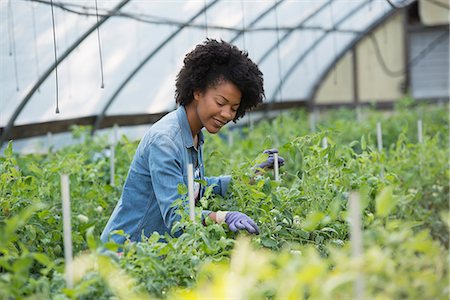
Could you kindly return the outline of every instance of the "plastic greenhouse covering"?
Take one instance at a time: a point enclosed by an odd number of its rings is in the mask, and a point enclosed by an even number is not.
[[[266,102],[300,101],[309,99],[314,87],[349,44],[364,35],[367,29],[385,15],[411,1],[362,0],[266,1],[233,1],[229,0],[197,1],[89,0],[37,1],[2,0],[0,4],[1,18],[1,75],[0,127],[6,128],[19,125],[103,115],[108,116],[167,112],[175,108],[174,93],[174,80],[186,53],[207,37],[228,41],[247,51],[252,59],[258,63],[264,75]],[[54,40],[56,44],[57,69],[55,63]],[[57,105],[60,113],[55,113]]]

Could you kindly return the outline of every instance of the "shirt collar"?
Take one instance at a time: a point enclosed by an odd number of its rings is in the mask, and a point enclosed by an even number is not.
[[[184,142],[185,147],[188,148],[194,147],[194,143],[193,139],[192,134],[188,120],[186,111],[184,106],[180,105],[177,109],[176,112],[181,129],[183,142]],[[198,135],[199,141],[199,145],[201,146],[204,142],[204,137],[202,131],[200,131]]]

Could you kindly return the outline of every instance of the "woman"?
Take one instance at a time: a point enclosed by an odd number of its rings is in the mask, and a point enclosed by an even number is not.
[[[262,102],[264,95],[262,74],[257,66],[248,58],[247,54],[226,42],[209,39],[186,55],[183,66],[176,78],[176,101],[179,107],[154,124],[141,140],[129,170],[122,194],[101,236],[102,241],[106,242],[113,230],[123,230],[131,241],[140,241],[142,235],[149,236],[155,231],[163,235],[168,231],[170,235],[173,224],[180,219],[180,215],[176,213],[177,209],[173,204],[180,197],[177,187],[179,183],[187,184],[187,166],[190,162],[194,165],[195,177],[203,179],[210,185],[215,184],[213,192],[225,196],[231,177],[227,176],[204,178],[202,147],[204,140],[202,132],[203,127],[211,134],[218,133],[223,126],[244,116],[246,111]],[[208,217],[218,223],[225,222],[233,232],[244,228],[250,233],[259,234],[259,229],[255,222],[248,216],[240,212],[217,212],[203,211],[202,218]],[[273,152],[269,152],[268,160],[258,167],[265,168],[273,167]],[[123,235],[111,234],[112,239],[119,243],[123,243],[125,239]],[[196,184],[196,198],[201,197],[204,188]],[[182,232],[175,232],[177,237]],[[284,161],[280,159],[281,166]]]

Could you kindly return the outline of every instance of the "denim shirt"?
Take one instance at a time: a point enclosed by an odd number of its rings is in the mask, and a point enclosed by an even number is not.
[[[170,234],[173,224],[181,218],[176,212],[177,208],[173,206],[174,201],[185,197],[178,194],[178,183],[184,183],[187,187],[187,164],[192,163],[197,166],[197,174],[210,185],[214,184],[213,193],[225,196],[231,177],[227,176],[205,178],[202,153],[202,146],[204,141],[203,134],[199,133],[198,152],[194,147],[194,143],[184,106],[180,106],[177,110],[170,113],[154,124],[144,136],[140,142],[133,159],[123,189],[122,194],[106,226],[101,235],[101,241],[106,242],[109,238],[110,233],[115,230],[122,230],[129,235],[131,241],[140,241],[142,233],[148,237],[155,231],[163,235],[167,232]],[[118,235],[110,236],[117,243],[125,242],[125,237]],[[184,207],[188,207],[188,203],[183,203]],[[181,232],[174,234],[178,236]]]

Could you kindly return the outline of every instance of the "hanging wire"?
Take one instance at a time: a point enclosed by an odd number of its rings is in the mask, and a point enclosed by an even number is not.
[[[53,33],[53,40],[54,52],[55,66],[55,70],[56,90],[56,114],[59,114],[59,93],[58,78],[57,55],[56,36],[55,21],[53,4],[53,0],[50,0],[51,2],[52,23]]]
[[[281,56],[279,47],[280,43],[279,30],[278,15],[277,11],[277,7],[276,5],[274,10],[275,14],[275,22],[276,30],[277,46],[276,44],[277,50],[277,55],[278,69],[278,73],[280,85],[280,88],[278,89],[279,97],[279,102],[281,102],[283,98],[282,89],[283,84],[281,64]],[[278,0],[274,0],[276,1]]]
[[[12,23],[11,20],[12,9],[11,6],[11,0],[9,0],[8,3],[8,33],[9,51],[9,56],[12,56],[13,52],[12,46],[13,42],[12,33],[13,35],[12,31],[13,29],[11,23]]]
[[[98,9],[97,0],[95,0],[96,17],[97,21],[97,36],[99,52],[100,63],[101,79],[101,87],[103,90],[104,86],[104,80],[103,63],[102,52],[100,38],[100,30],[98,24],[99,24],[99,20]]]
[[[332,33],[333,37],[333,41],[332,39],[333,44],[334,60],[336,62],[337,54],[336,48],[337,48],[336,44],[337,44],[336,40],[336,36],[335,27],[334,16],[332,6],[332,2],[329,2],[330,14],[330,18],[332,25],[332,31],[335,31]],[[333,82],[336,86],[337,82],[337,77],[336,64],[333,64]]]
[[[242,29],[243,35],[242,33],[243,46],[244,51],[246,49],[245,32],[246,32],[245,17],[244,2],[245,1],[241,0],[241,4],[242,20]]]
[[[40,69],[38,52],[37,45],[37,38],[35,16],[35,9],[34,5],[35,4],[31,5],[32,11],[32,19],[33,31],[34,45],[35,65],[37,78],[41,77],[40,76]],[[40,88],[38,88],[38,92],[40,92]]]
[[[205,33],[207,39],[208,37],[208,29],[207,12],[207,0],[204,0],[204,17],[205,29]]]
[[[405,69],[396,71],[390,70],[387,63],[383,59],[380,48],[378,42],[375,37],[371,33],[369,36],[374,46],[375,50],[376,57],[378,62],[382,68],[385,74],[391,77],[396,77],[401,76],[410,68],[418,63],[430,52],[440,44],[445,41],[449,39],[448,32],[445,31],[434,39],[421,51],[413,58],[406,65]]]
[[[16,87],[16,91],[19,91],[18,70],[17,65],[17,57],[15,43],[15,38],[14,27],[15,29],[14,23],[14,19],[11,0],[9,0],[8,5],[8,29],[10,41],[10,51],[8,55],[13,56],[14,66],[15,75]]]

